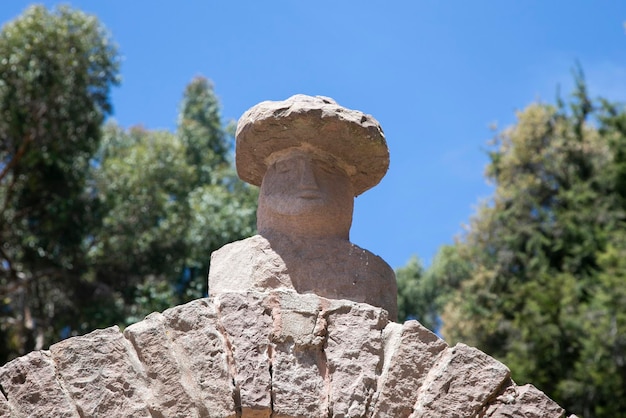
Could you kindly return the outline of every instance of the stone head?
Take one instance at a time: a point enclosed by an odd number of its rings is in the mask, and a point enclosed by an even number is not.
[[[349,239],[354,197],[377,184],[385,174],[389,161],[388,149],[380,126],[371,116],[341,107],[329,98],[297,95],[281,102],[263,102],[249,110],[239,120],[236,137],[236,163],[239,176],[245,181],[261,187],[257,217],[257,227],[261,235],[277,234],[317,238],[334,238]]]

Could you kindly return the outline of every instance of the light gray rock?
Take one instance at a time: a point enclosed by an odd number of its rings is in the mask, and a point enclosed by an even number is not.
[[[206,413],[208,417],[236,417],[236,408],[234,400],[235,390],[230,370],[233,366],[228,364],[228,358],[230,350],[224,337],[219,330],[221,326],[218,321],[215,305],[209,304],[207,299],[201,299],[167,310],[163,314],[167,328],[168,335],[172,341],[174,354],[181,365],[183,382],[188,391],[197,402],[203,406],[199,408]]]
[[[279,288],[285,288],[289,289],[293,287],[287,267],[282,257],[273,250],[268,240],[260,235],[256,235],[245,240],[228,244],[213,252],[211,256],[211,267],[208,275],[209,291],[211,296],[231,292],[251,291],[261,292]]]
[[[72,400],[57,379],[55,367],[48,351],[36,351],[16,359],[8,363],[0,369],[0,384],[9,401],[0,402],[0,411],[8,410],[11,405],[15,417],[67,417],[78,418],[79,414]],[[1,394],[0,398],[5,399]]]
[[[207,410],[201,411],[196,404],[184,388],[187,379],[183,378],[182,366],[167,333],[164,323],[163,315],[159,313],[153,313],[140,322],[132,325],[125,329],[124,335],[133,345],[147,375],[147,384],[151,395],[149,401],[151,413],[166,417],[186,417],[195,418],[209,415]]]
[[[386,360],[383,375],[379,381],[379,387],[377,400],[373,409],[372,417],[408,417],[413,410],[413,406],[417,400],[418,392],[427,374],[443,350],[449,347],[446,343],[416,321],[407,321],[402,326],[398,324],[390,324],[385,328],[386,344],[386,351],[390,352]]]
[[[452,348],[414,320],[402,325],[388,322],[386,310],[351,301],[327,299],[314,294],[301,294],[291,290],[274,290],[270,292],[223,293],[212,299],[199,300],[154,314],[124,330],[126,339],[116,327],[100,330],[53,345],[50,350],[31,353],[0,367],[0,415],[18,418],[41,417],[214,417],[410,417],[561,418],[564,410],[531,385],[516,387],[505,366],[478,350],[461,344]]]
[[[73,398],[82,417],[121,417],[152,418],[148,405],[150,394],[146,384],[146,377],[132,347],[115,326],[110,328],[95,331],[87,335],[68,339],[51,346],[50,351],[57,366],[58,373],[65,387]]]
[[[234,364],[235,400],[241,408],[242,417],[263,418],[270,416],[272,409],[271,390],[272,384],[271,367],[270,336],[272,332],[272,326],[271,309],[266,307],[264,303],[267,293],[224,293],[215,298],[220,322],[223,328],[231,351]]]
[[[327,416],[328,396],[326,360],[324,353],[324,346],[326,330],[325,321],[321,314],[321,299],[315,295],[299,295],[291,291],[272,293],[272,315],[273,319],[272,346],[272,383],[273,417],[316,417]]]
[[[418,391],[418,399],[410,418],[442,417],[471,418],[481,411],[488,401],[495,396],[503,385],[510,377],[510,370],[501,363],[477,349],[459,343],[455,347],[446,349],[442,354],[437,363],[431,369]]]
[[[17,417],[17,415],[13,414],[7,400],[6,399],[3,394],[0,394],[0,417],[5,417],[10,418]]]
[[[323,307],[327,325],[327,338],[325,348],[329,378],[329,408],[332,417],[364,417],[370,406],[377,387],[377,380],[382,370],[384,356],[382,330],[388,322],[387,312],[382,309],[346,301],[326,301],[331,306]]]
[[[565,410],[549,398],[541,391],[529,384],[519,387],[512,385],[505,390],[501,395],[496,398],[495,402],[489,405],[484,415],[485,418],[563,418]],[[576,418],[574,415],[569,418]]]

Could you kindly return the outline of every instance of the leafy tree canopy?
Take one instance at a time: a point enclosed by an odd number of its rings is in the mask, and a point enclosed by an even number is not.
[[[101,122],[111,109],[108,97],[111,86],[117,83],[119,60],[116,49],[105,30],[95,18],[65,7],[50,11],[41,6],[33,6],[17,19],[5,25],[0,33],[0,241],[0,340],[6,341],[0,348],[0,358],[34,348],[42,348],[54,333],[53,317],[59,319],[71,316],[72,284],[85,272],[83,239],[90,223],[89,196],[84,193],[89,162],[99,144]]]
[[[235,175],[232,162],[232,138],[221,121],[218,100],[208,79],[197,77],[184,90],[177,132],[152,131],[139,127],[124,129],[112,122],[102,125],[110,110],[109,89],[118,82],[119,56],[108,34],[96,18],[64,6],[53,11],[35,5],[0,31],[0,258],[0,363],[34,349],[40,349],[62,338],[114,324],[125,325],[139,320],[151,312],[206,295],[206,280],[210,253],[224,244],[254,234],[257,190],[242,183]]]
[[[206,78],[196,78],[186,88],[177,133],[150,131],[137,127],[126,131],[113,124],[107,124],[97,166],[93,171],[95,188],[103,221],[95,231],[89,257],[95,283],[119,294],[126,309],[116,320],[127,323],[139,320],[147,313],[207,295],[206,282],[210,253],[227,243],[253,234],[255,230],[257,191],[241,182],[233,170],[227,133],[221,123],[212,87]]]
[[[624,276],[626,270],[626,113],[623,106],[589,98],[580,71],[576,75],[577,87],[571,101],[554,105],[535,103],[518,113],[516,124],[500,133],[494,142],[486,175],[496,186],[492,200],[482,205],[471,221],[467,233],[451,247],[443,247],[432,267],[410,286],[439,289],[434,315],[439,315],[443,323],[442,332],[449,342],[462,341],[476,346],[501,360],[511,368],[515,380],[519,383],[531,382],[579,417],[625,417],[626,413],[626,283]]]

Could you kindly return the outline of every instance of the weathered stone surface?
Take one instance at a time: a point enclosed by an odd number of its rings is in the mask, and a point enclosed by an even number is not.
[[[470,418],[475,416],[500,389],[510,376],[510,372],[506,366],[477,349],[461,344],[457,345],[444,351],[438,361],[429,372],[418,392],[418,399],[410,417],[414,418],[429,417],[445,417]]]
[[[484,415],[485,418],[559,418],[563,417],[565,411],[557,404],[545,395],[544,393],[533,386],[528,384],[520,387],[513,385],[509,386],[487,409]]]
[[[388,321],[386,311],[361,304],[352,303],[345,301],[330,301],[330,306],[324,307],[327,326],[327,337],[325,349],[329,378],[329,408],[331,416],[342,417],[360,417],[366,415],[377,387],[377,379],[382,370],[384,356],[382,331]]]
[[[286,264],[280,255],[275,252],[267,239],[258,234],[245,240],[228,244],[213,252],[211,256],[211,267],[208,274],[209,292],[212,297],[221,293],[245,291],[254,291],[261,292],[266,290],[282,288],[293,288]]]
[[[272,326],[271,309],[264,305],[264,300],[268,295],[260,293],[225,293],[214,299],[218,309],[220,321],[226,335],[234,363],[235,394],[244,418],[269,417],[271,413],[271,367],[270,336],[272,332]]]
[[[244,181],[260,186],[267,168],[267,157],[280,150],[308,144],[338,156],[349,166],[354,168],[350,173],[356,196],[377,184],[386,173],[389,163],[389,153],[383,132],[378,122],[371,116],[357,110],[348,109],[337,104],[333,99],[317,96],[295,95],[283,101],[267,101],[257,104],[242,115],[237,124],[236,141],[236,163],[239,176]]]
[[[291,291],[286,292],[274,292],[271,299],[273,323],[272,342],[272,375],[273,417],[317,417],[326,416],[328,405],[326,358],[323,351],[326,331],[325,320],[320,314],[322,309],[320,298],[315,295],[299,295]]]
[[[71,338],[51,346],[50,351],[57,366],[58,373],[65,387],[73,398],[82,417],[121,417],[126,416],[152,418],[148,405],[149,391],[145,383],[146,377],[130,343],[124,338],[117,326],[93,332],[84,336]]]
[[[58,416],[77,417],[275,417],[418,417],[561,418],[564,411],[542,393],[530,385],[518,387],[511,381],[506,367],[480,351],[460,344],[452,349],[414,320],[402,325],[388,322],[386,312],[382,309],[345,300],[332,300],[286,290],[269,292],[223,293],[213,299],[199,300],[152,315],[125,330],[126,339],[115,327],[72,338],[52,346],[50,352],[35,352],[0,367],[0,415],[18,418]]]
[[[427,374],[443,350],[449,347],[446,343],[416,321],[407,321],[402,326],[398,324],[390,324],[385,328],[386,346],[386,357],[383,375],[379,381],[379,387],[377,399],[371,416],[378,417],[408,417],[413,410],[413,406],[417,399],[418,392]]]
[[[168,337],[164,324],[163,316],[159,313],[153,313],[140,322],[132,325],[125,329],[124,334],[134,347],[147,375],[147,382],[151,395],[149,399],[150,410],[152,414],[159,414],[165,417],[196,417],[209,415],[207,410],[200,410],[185,389],[186,379],[183,379],[183,370],[172,343]]]
[[[163,316],[168,327],[167,332],[173,343],[174,354],[182,367],[182,376],[186,388],[201,405],[200,410],[207,411],[208,417],[236,417],[236,408],[234,400],[235,388],[231,376],[228,356],[230,352],[225,339],[219,330],[220,326],[217,317],[217,312],[214,305],[204,299],[195,301],[164,311]]]
[[[13,414],[12,413],[9,405],[7,400],[6,399],[3,394],[0,393],[0,417],[5,417],[10,418],[17,417],[17,415]]]
[[[342,107],[329,98],[297,95],[282,102],[263,102],[247,111],[238,122],[236,160],[238,173],[244,181],[260,186],[257,213],[257,228],[260,235],[227,245],[212,254],[209,276],[209,295],[214,296],[224,292],[267,291],[280,288],[292,289],[300,293],[313,293],[328,299],[346,299],[385,308],[393,321],[397,318],[396,280],[394,272],[386,262],[374,254],[351,243],[349,237],[354,205],[354,197],[378,183],[386,171],[389,163],[388,149],[381,128],[371,116]]]
[[[345,240],[322,240],[309,238],[302,240],[279,237],[271,240],[263,236],[257,235],[247,239],[229,244],[212,253],[211,266],[208,278],[210,295],[215,296],[225,292],[268,291],[275,289],[294,290],[301,294],[312,293],[328,299],[345,299],[381,307],[387,311],[393,321],[397,316],[397,292],[394,272],[383,259]]]
[[[9,404],[14,411],[14,416],[25,417],[80,417],[72,400],[61,385],[56,376],[55,366],[48,351],[39,351],[27,354],[8,363],[0,369],[0,385],[8,399],[8,403],[0,402],[0,412],[3,408],[7,411]]]

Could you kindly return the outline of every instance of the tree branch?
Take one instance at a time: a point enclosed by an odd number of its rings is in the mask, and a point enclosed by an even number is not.
[[[33,111],[35,119],[37,125],[35,129],[31,131],[30,135],[26,136],[26,137],[9,163],[4,167],[0,173],[0,183],[6,177],[12,168],[18,164],[26,152],[28,147],[34,140],[38,134],[42,133],[42,117],[47,113],[47,107],[45,103],[38,103],[38,109]]]
[[[34,139],[34,135],[29,135],[23,142],[9,163],[5,166],[0,174],[0,183],[4,179],[11,169],[18,164],[21,159],[26,152],[28,146]]]

